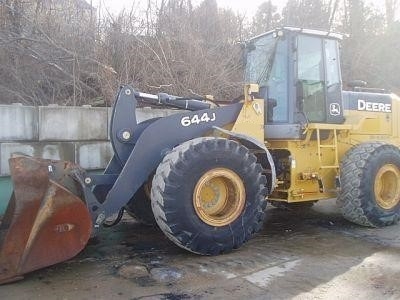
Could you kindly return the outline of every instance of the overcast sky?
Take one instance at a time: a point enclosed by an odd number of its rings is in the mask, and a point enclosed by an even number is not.
[[[231,8],[235,12],[245,13],[246,16],[253,16],[256,11],[258,6],[266,0],[252,0],[248,1],[242,0],[217,0],[218,6],[223,7]],[[85,0],[89,3],[93,2],[93,6],[98,8],[101,1],[103,8],[107,6],[107,9],[113,13],[118,13],[123,7],[131,8],[134,3],[136,8],[141,5],[146,6],[147,0]],[[367,2],[371,3],[378,8],[383,10],[384,6],[385,0],[367,0]],[[273,4],[277,6],[279,11],[285,6],[286,2],[291,0],[272,0]],[[202,1],[200,0],[193,0],[193,3],[196,5]],[[399,12],[397,12],[397,18],[399,18]]]
[[[230,8],[234,10],[234,12],[246,13],[246,15],[252,16],[255,12],[257,8],[261,3],[265,2],[265,0],[253,0],[249,1],[239,0],[217,0],[218,6],[221,7],[226,7]],[[98,8],[100,1],[103,7],[107,7],[110,11],[114,13],[118,13],[122,8],[126,7],[130,8],[134,2],[135,6],[141,2],[146,6],[147,0],[141,1],[140,0],[85,0],[89,3],[92,1],[93,5]],[[287,0],[273,0],[273,3],[280,8],[284,6]],[[197,5],[202,1],[200,0],[194,0],[192,4]]]

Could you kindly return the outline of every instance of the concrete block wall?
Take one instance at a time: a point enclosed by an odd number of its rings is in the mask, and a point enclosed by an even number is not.
[[[16,104],[12,105],[0,105],[0,219],[4,212],[12,192],[12,185],[10,180],[8,159],[15,153],[50,159],[72,161],[78,164],[87,170],[100,170],[105,168],[113,153],[109,138],[109,125],[112,112],[112,108],[85,107],[74,107],[52,106],[34,107]],[[176,110],[139,108],[136,112],[138,122],[151,118],[167,116],[179,112]]]
[[[38,107],[24,106],[17,104],[13,105],[0,105],[0,141],[25,141],[38,140],[39,133],[38,128]]]
[[[84,168],[90,170],[104,169],[113,154],[111,145],[109,141],[109,125],[112,112],[111,108],[103,108],[86,106],[82,107],[47,106],[37,107],[17,105],[0,105],[0,176],[9,176],[8,160],[14,152],[37,157],[59,160],[66,160],[76,162]],[[136,111],[138,122],[151,118],[168,116],[178,111],[171,110],[144,108],[140,108]]]
[[[39,141],[83,141],[104,140],[108,140],[108,111],[106,108],[92,107],[71,107],[48,106],[44,107],[39,107]]]

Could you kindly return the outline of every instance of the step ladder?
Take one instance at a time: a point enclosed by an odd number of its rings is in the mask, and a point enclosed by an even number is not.
[[[321,128],[316,128],[317,140],[317,144],[318,158],[320,162],[320,169],[338,169],[339,167],[338,148],[337,135],[337,131],[336,129],[332,129],[329,134],[333,136],[327,140],[332,140],[332,144],[323,144],[321,143],[320,132]],[[322,149],[326,149],[326,148],[335,150],[334,151],[334,160],[333,164],[324,164],[322,157]]]
[[[309,125],[307,128],[307,140],[310,140],[314,131],[316,133],[317,143],[317,151],[318,157],[320,164],[320,169],[334,169],[338,170],[339,168],[338,138],[338,131],[342,130],[346,130],[350,129],[350,125],[338,124],[324,124],[314,123]],[[323,149],[333,149],[334,153],[333,161],[328,162],[324,160],[322,155],[323,153]],[[328,143],[324,143],[321,139],[321,133],[322,129],[324,131],[328,131],[329,133]]]

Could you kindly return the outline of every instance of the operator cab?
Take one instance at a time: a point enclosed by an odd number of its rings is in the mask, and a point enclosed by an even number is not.
[[[333,33],[289,27],[284,27],[266,33],[253,38],[246,43],[245,54],[245,83],[257,83],[260,88],[260,97],[265,100],[265,126],[266,138],[273,139],[295,139],[302,138],[302,133],[305,125],[309,123],[328,123],[339,124],[344,123],[342,97],[342,85],[338,44],[341,36]]]

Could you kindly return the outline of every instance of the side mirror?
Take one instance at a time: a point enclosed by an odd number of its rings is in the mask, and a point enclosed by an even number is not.
[[[268,98],[267,101],[267,122],[273,122],[273,111],[274,109],[277,105],[277,100],[272,98]]]
[[[296,104],[298,111],[303,112],[304,104],[304,93],[303,84],[299,79],[296,84]]]
[[[246,66],[247,62],[247,57],[250,52],[256,49],[255,45],[254,44],[250,42],[251,43],[247,43],[241,44],[243,51],[242,58],[243,66]]]

